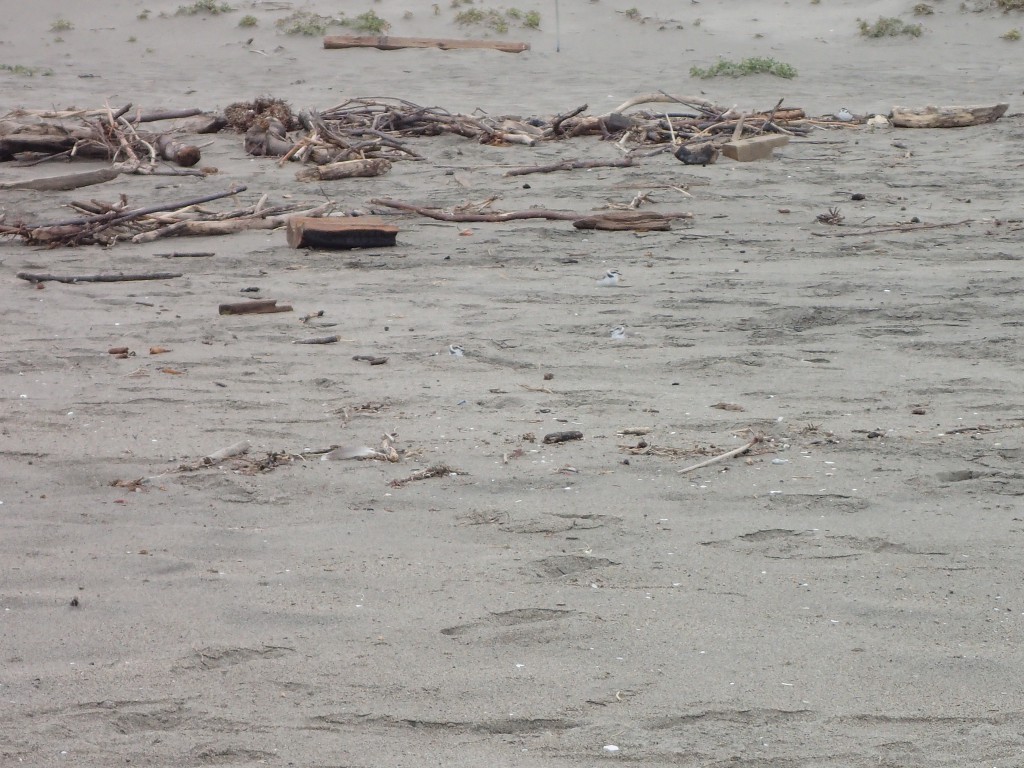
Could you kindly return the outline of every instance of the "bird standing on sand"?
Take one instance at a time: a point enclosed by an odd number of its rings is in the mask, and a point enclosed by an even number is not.
[[[596,281],[599,287],[613,287],[618,285],[621,275],[619,271],[615,269],[611,269],[606,272],[603,277]]]
[[[624,326],[619,325],[610,330],[610,338],[614,340],[624,340],[626,337],[626,330]]]
[[[845,122],[851,122],[854,120],[854,116],[848,108],[842,107],[834,116],[838,121]]]

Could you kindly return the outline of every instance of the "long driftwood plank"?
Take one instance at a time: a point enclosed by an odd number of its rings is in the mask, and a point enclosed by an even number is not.
[[[324,41],[324,49],[338,49],[364,47],[370,47],[382,50],[396,50],[406,48],[438,48],[442,50],[469,49],[489,49],[512,53],[519,53],[530,49],[530,44],[523,42],[510,42],[483,40],[374,36],[325,36]]]
[[[157,280],[169,279],[182,277],[182,273],[168,272],[160,272],[129,274],[108,274],[76,275],[66,276],[42,273],[18,272],[17,277],[30,282],[37,283],[48,281],[53,281],[72,284],[86,282],[111,282]]]
[[[928,106],[920,108],[913,108],[895,105],[892,110],[892,124],[897,127],[918,128],[936,128],[967,127],[994,122],[1008,110],[1009,103],[999,103],[992,105],[958,106]]]
[[[115,179],[121,172],[116,168],[102,168],[94,170],[77,173],[19,181],[0,183],[0,190],[64,191],[106,182]]]

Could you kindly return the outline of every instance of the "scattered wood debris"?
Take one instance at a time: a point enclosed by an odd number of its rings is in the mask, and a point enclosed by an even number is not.
[[[389,485],[396,488],[402,487],[407,484],[413,482],[431,478],[448,476],[465,475],[469,473],[454,468],[449,465],[441,463],[415,472],[404,478],[392,480]]]

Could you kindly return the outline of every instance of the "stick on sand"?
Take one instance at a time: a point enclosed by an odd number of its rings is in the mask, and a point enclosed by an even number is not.
[[[680,474],[688,473],[714,464],[743,454],[747,452],[756,444],[762,441],[762,436],[755,436],[745,445],[720,455],[716,456],[694,465],[678,470]]]

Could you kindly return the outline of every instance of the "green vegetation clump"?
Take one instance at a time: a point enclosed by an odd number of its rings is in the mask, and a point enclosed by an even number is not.
[[[343,25],[352,27],[355,31],[376,34],[380,34],[388,30],[392,26],[387,21],[380,17],[371,9],[357,16],[350,22],[342,21]]]
[[[918,3],[913,8],[913,12],[915,16],[934,15],[934,7],[926,3]]]
[[[869,38],[896,37],[901,35],[913,37],[920,37],[923,31],[921,24],[909,24],[895,17],[879,17],[875,24],[869,24],[862,19],[858,19],[860,35]]]
[[[738,62],[721,59],[709,68],[691,67],[690,76],[704,79],[721,76],[738,77],[759,74],[768,74],[787,79],[791,79],[797,76],[797,71],[790,65],[771,58],[757,57],[751,57]]]
[[[8,72],[12,74],[29,77],[39,74],[43,76],[52,76],[54,73],[52,69],[45,69],[41,70],[20,65],[0,64],[0,71]]]
[[[238,26],[247,28],[254,27],[258,25],[258,20],[255,16],[251,15],[244,15],[239,21]]]
[[[276,24],[284,34],[293,35],[318,36],[326,33],[330,27],[335,26],[347,27],[359,32],[379,35],[388,30],[391,26],[389,22],[378,16],[372,9],[350,19],[341,14],[337,17],[323,16],[310,11],[300,10],[278,20]]]
[[[1019,41],[1022,37],[1021,30],[1014,28],[1001,35],[1001,39],[1009,41]]]
[[[495,9],[483,10],[476,8],[471,8],[459,12],[455,17],[455,23],[461,26],[482,26],[500,34],[506,33],[513,24],[530,29],[540,29],[541,17],[540,12],[534,11],[524,12],[517,8],[508,9],[503,12]]]
[[[50,25],[50,31],[55,32],[68,31],[74,29],[74,26],[72,22],[66,19],[59,17]]]
[[[1024,10],[1024,0],[993,0],[996,7],[1005,12],[1013,10]]]
[[[236,9],[227,3],[214,0],[197,0],[189,5],[182,5],[176,10],[176,15],[195,15],[203,13],[213,15],[217,15],[231,12]]]
[[[330,26],[342,24],[341,20],[328,16],[324,16],[308,11],[297,11],[276,21],[276,24],[284,34],[291,35],[317,36],[325,34]]]

